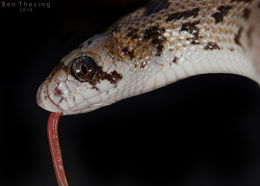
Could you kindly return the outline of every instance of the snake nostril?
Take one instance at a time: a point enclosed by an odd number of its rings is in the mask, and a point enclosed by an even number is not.
[[[50,93],[51,93],[56,96],[60,96],[64,97],[68,96],[69,92],[68,87],[67,87],[65,82],[57,82],[53,81],[53,85],[51,90],[50,88]]]
[[[64,92],[60,89],[59,88],[58,86],[54,88],[54,94],[57,95],[62,95],[63,93]]]

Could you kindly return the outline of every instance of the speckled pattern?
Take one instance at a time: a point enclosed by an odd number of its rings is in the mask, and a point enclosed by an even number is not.
[[[105,32],[94,36],[90,38],[62,59],[60,63],[40,87],[37,94],[37,101],[40,106],[47,110],[54,112],[61,112],[65,115],[83,113],[111,104],[122,99],[147,92],[161,87],[185,78],[200,74],[213,73],[230,73],[245,76],[260,83],[259,73],[260,69],[259,55],[260,47],[260,0],[154,0],[132,13],[120,19]]]
[[[175,51],[182,47],[189,45],[202,45],[205,49],[218,50],[242,51],[244,47],[247,49],[250,38],[246,36],[246,32],[252,32],[253,30],[247,22],[252,15],[253,9],[259,2],[255,0],[207,0],[202,1],[192,0],[163,0],[159,1],[153,1],[146,6],[136,11],[120,20],[108,30],[116,40],[111,50],[111,54],[119,60],[123,60],[128,57],[138,65],[135,66],[140,66],[139,62],[146,60],[148,63],[152,55],[160,56],[163,50]],[[248,43],[241,44],[242,37],[248,41]]]

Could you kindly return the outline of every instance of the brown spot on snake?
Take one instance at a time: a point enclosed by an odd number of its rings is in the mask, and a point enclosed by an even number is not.
[[[211,16],[215,18],[215,23],[218,23],[223,21],[224,16],[226,16],[228,12],[232,7],[233,6],[221,6],[218,8],[218,12],[215,13]]]
[[[250,9],[246,8],[245,8],[243,12],[243,17],[247,20],[249,17],[251,12]]]
[[[166,39],[165,38],[163,35],[163,34],[165,31],[165,29],[164,28],[160,28],[157,26],[153,26],[146,29],[145,28],[144,34],[144,38],[142,39],[147,40],[151,40],[151,44],[156,47],[157,51],[157,56],[160,56],[164,47],[163,48],[163,43],[164,43]]]
[[[208,44],[203,48],[206,50],[217,50],[215,49],[220,50],[220,48],[216,43],[212,42],[208,42]]]
[[[199,8],[194,8],[194,9],[186,11],[181,12],[177,12],[170,14],[166,20],[166,22],[168,22],[174,20],[174,21],[179,19],[184,18],[184,19],[190,17],[194,16],[193,17],[193,18],[197,17],[199,10]]]
[[[98,67],[97,70],[96,74],[93,79],[91,83],[90,84],[94,86],[98,83],[101,81],[99,80],[108,80],[110,83],[115,84],[120,80],[122,79],[122,75],[120,74],[116,71],[113,71],[110,73],[103,72],[101,67]]]
[[[137,31],[138,33],[138,29],[136,28],[135,28],[131,30],[127,33],[127,36],[132,38],[133,40],[133,35],[134,37]]]
[[[232,52],[234,51],[234,48],[232,47],[228,49]]]
[[[175,56],[173,60],[171,61],[176,64],[179,62],[179,58]]]
[[[125,54],[129,55],[130,59],[132,60],[134,57],[134,53],[129,51],[127,48],[123,48],[122,50]]]
[[[182,24],[182,26],[180,30],[181,31],[186,31],[193,35],[192,41],[191,44],[199,44],[198,40],[199,38],[199,28],[195,26],[200,23],[199,19],[198,21],[190,22]]]
[[[240,27],[237,34],[235,35],[234,40],[234,41],[237,45],[242,46],[240,42],[240,39],[243,28],[241,27]]]

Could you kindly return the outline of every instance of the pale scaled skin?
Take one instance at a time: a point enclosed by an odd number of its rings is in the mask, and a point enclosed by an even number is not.
[[[228,73],[241,75],[252,79],[259,83],[260,60],[260,0],[156,0],[119,20],[104,33],[93,37],[84,42],[80,47],[74,50],[62,59],[58,66],[42,84],[38,90],[37,97],[37,103],[43,108],[52,112],[60,112],[64,115],[83,113],[111,104],[122,99],[147,92],[194,75],[212,73]],[[83,80],[79,81],[72,67],[76,59],[84,59],[91,59],[97,67],[91,71],[94,75]],[[77,73],[85,72],[81,68]]]

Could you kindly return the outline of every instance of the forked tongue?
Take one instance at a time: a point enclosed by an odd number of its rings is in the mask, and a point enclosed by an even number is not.
[[[57,180],[59,186],[68,186],[68,182],[67,181],[63,164],[62,155],[60,147],[59,139],[58,134],[58,128],[59,120],[62,114],[63,113],[57,113],[51,112],[49,118],[48,117],[47,130],[48,138],[50,150],[52,158],[53,165]]]

